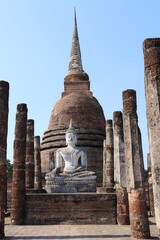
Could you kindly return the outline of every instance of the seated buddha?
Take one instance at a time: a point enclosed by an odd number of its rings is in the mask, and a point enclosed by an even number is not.
[[[72,185],[71,181],[78,181],[77,184],[80,184],[80,181],[86,183],[85,181],[90,180],[90,181],[94,180],[95,182],[96,177],[95,173],[91,171],[87,171],[87,154],[85,150],[76,146],[77,142],[77,135],[75,130],[73,126],[72,125],[72,121],[70,121],[69,127],[65,134],[66,144],[67,146],[63,148],[58,149],[56,152],[56,168],[54,168],[51,172],[46,174],[45,176],[46,182],[46,184],[55,185],[56,185],[61,182],[61,185],[63,185],[62,182],[66,185],[68,184],[68,180],[70,186]],[[64,165],[63,163],[64,160]]]

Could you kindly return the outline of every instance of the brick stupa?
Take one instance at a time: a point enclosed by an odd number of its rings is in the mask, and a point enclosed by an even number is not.
[[[55,153],[57,149],[66,146],[65,141],[65,133],[68,128],[69,123],[71,118],[73,120],[73,124],[77,132],[78,137],[78,141],[77,146],[84,148],[87,152],[88,166],[88,170],[96,172],[97,176],[97,182],[100,187],[102,183],[103,163],[103,141],[105,137],[105,120],[103,110],[101,106],[90,90],[90,83],[88,74],[84,72],[82,64],[80,48],[77,27],[76,14],[75,12],[74,23],[74,27],[71,52],[68,73],[64,80],[64,91],[60,100],[56,102],[52,111],[49,123],[48,130],[44,134],[42,141],[41,148],[42,172],[48,172],[51,170],[50,167],[51,160],[55,161]]]

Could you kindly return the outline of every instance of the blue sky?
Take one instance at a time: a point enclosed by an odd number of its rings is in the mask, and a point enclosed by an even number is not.
[[[122,91],[128,89],[135,89],[137,92],[137,102],[139,123],[142,133],[144,156],[145,162],[148,149],[148,144],[144,84],[144,65],[142,43],[147,38],[160,37],[159,15],[160,7],[160,0],[48,0],[0,0],[0,79],[8,81],[10,85],[8,143],[8,157],[12,162],[13,156],[13,147],[15,123],[16,106],[20,103],[26,103],[28,107],[28,118],[35,120],[35,135],[43,136],[44,131],[47,130],[51,111],[56,101],[60,98],[63,91],[63,86],[64,78],[67,74],[70,53],[73,28],[73,23],[74,7],[76,7],[79,36],[83,66],[84,70],[89,74],[91,85],[91,90],[102,106],[105,114],[106,119],[112,119],[114,111],[122,110]]]

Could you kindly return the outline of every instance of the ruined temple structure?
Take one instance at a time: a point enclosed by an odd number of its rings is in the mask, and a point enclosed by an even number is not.
[[[38,190],[35,183],[35,190],[27,188],[26,195],[26,206],[25,223],[28,224],[116,224],[116,195],[114,191],[114,184],[112,174],[110,174],[109,179],[107,182],[113,188],[113,192],[96,192],[96,187],[102,187],[103,171],[103,142],[106,137],[106,124],[103,110],[96,98],[94,98],[90,89],[90,83],[88,75],[83,71],[81,56],[77,27],[76,14],[75,14],[71,53],[68,74],[64,80],[64,91],[60,100],[55,105],[51,113],[48,129],[44,134],[41,145],[41,170],[37,168],[40,159],[35,161],[35,181],[40,181],[39,173],[42,169],[43,186],[44,184],[44,175],[46,180],[44,189],[48,192],[41,191],[41,186]],[[74,143],[75,146],[68,147],[69,143],[67,139],[69,138],[68,134],[73,134],[73,127],[78,139]],[[113,173],[113,154],[111,154],[111,158],[108,158],[109,172]],[[68,128],[71,118],[74,126]],[[81,154],[77,164],[77,154]],[[79,166],[81,162],[81,169],[79,172]],[[63,171],[58,172],[57,167]],[[112,143],[111,149],[113,153],[113,145]],[[110,139],[108,143],[110,149]],[[65,162],[64,167],[61,163]],[[87,160],[87,164],[83,163]],[[72,172],[73,168],[75,172]],[[67,172],[69,169],[71,172]],[[68,167],[68,162],[70,162]]]
[[[100,186],[102,183],[103,161],[103,141],[105,137],[105,121],[104,114],[102,108],[96,98],[92,94],[90,90],[90,83],[88,74],[84,72],[82,64],[80,48],[77,28],[76,15],[75,13],[74,29],[72,41],[72,45],[69,65],[68,74],[64,80],[64,91],[60,100],[56,102],[52,111],[49,123],[48,130],[44,134],[41,146],[41,150],[42,172],[50,172],[50,156],[54,154],[58,148],[65,147],[65,131],[67,130],[71,117],[73,121],[74,126],[77,131],[78,136],[78,146],[85,148],[88,154],[88,170],[96,172],[97,176],[97,182]]]
[[[64,91],[60,100],[55,104],[51,114],[48,129],[44,134],[41,145],[39,136],[34,137],[34,123],[31,119],[27,121],[27,104],[17,104],[14,149],[14,156],[12,185],[11,218],[11,223],[16,225],[23,224],[119,224],[130,224],[132,237],[139,239],[150,238],[150,234],[147,210],[156,217],[156,223],[160,234],[160,140],[159,127],[160,117],[159,113],[160,97],[160,39],[148,39],[144,41],[145,77],[145,82],[147,113],[150,152],[148,156],[148,175],[144,170],[141,134],[138,123],[136,96],[136,91],[131,89],[123,91],[123,113],[117,110],[113,114],[113,120],[105,120],[102,108],[90,90],[89,76],[83,71],[78,35],[76,17],[75,13],[74,29],[68,74],[64,80]],[[6,207],[6,148],[8,113],[8,95],[9,85],[5,81],[0,81],[0,180],[0,238],[4,238],[4,211]],[[149,210],[146,204],[146,186],[149,193]],[[149,176],[148,183],[145,182],[145,176]],[[45,192],[45,183],[49,190]],[[71,118],[74,123],[69,125]],[[74,137],[71,144],[70,136]],[[7,181],[11,184],[11,178]]]

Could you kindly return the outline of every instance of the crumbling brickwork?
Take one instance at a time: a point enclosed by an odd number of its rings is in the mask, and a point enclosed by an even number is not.
[[[18,104],[17,106],[16,119],[15,133],[14,148],[14,156],[13,167],[12,188],[12,193],[11,214],[11,224],[17,225],[21,225],[25,223],[25,168],[26,148],[26,133],[27,113],[27,108],[26,104]]]
[[[34,188],[34,120],[30,119],[28,119],[27,122],[27,128],[26,145],[26,155],[25,172],[25,177],[26,187],[29,188]]]
[[[145,189],[143,188],[139,188],[137,189],[131,189],[131,190],[128,194],[129,201],[130,219],[131,230],[132,236],[138,239],[146,239],[150,238],[149,224],[147,214],[147,207],[146,202]]]
[[[149,142],[151,162],[152,175],[153,179],[153,187],[154,201],[154,205],[156,221],[158,229],[160,236],[160,179],[160,38],[154,38],[152,39],[146,39],[143,44],[144,57],[145,77],[145,89],[146,103],[146,107],[148,127]]]
[[[62,193],[56,194],[35,194],[28,193],[26,196],[26,224],[116,224],[116,196],[114,193],[110,194],[85,193],[67,194],[60,194]]]
[[[126,188],[126,174],[125,167],[124,148],[124,144],[123,127],[123,123],[122,112],[118,111],[117,111],[113,113],[114,129],[114,179],[117,197],[117,223],[121,225],[125,225],[130,223],[129,218],[129,213],[128,194]]]
[[[106,123],[106,136],[104,150],[105,151],[103,165],[103,187],[113,187],[114,185],[114,154],[113,137],[113,129],[112,120],[107,120]]]
[[[42,188],[41,170],[41,164],[40,149],[40,136],[35,136],[34,139],[34,188],[37,190],[41,190]]]
[[[138,126],[137,106],[136,101],[136,94],[135,90],[127,90],[123,92],[123,115],[124,137],[125,160],[126,168],[126,182],[129,199],[130,225],[131,223],[131,233],[133,237],[142,239],[143,238],[150,238],[149,224],[148,219],[146,200],[145,196],[144,181],[144,168],[142,150],[140,130]]]
[[[147,154],[147,158],[148,174],[148,180],[149,196],[149,206],[150,214],[151,216],[155,216],[154,205],[153,189],[153,182],[152,175],[151,166],[151,162],[150,153]]]

